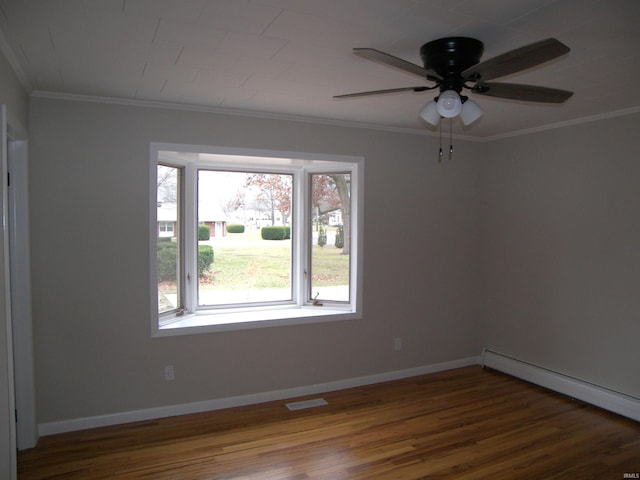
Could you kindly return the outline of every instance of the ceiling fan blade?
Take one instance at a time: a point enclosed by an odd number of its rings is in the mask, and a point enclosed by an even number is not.
[[[426,77],[432,79],[442,80],[442,77],[438,73],[424,68],[418,65],[378,50],[370,48],[354,48],[353,53],[373,61],[394,67],[399,69],[425,78]]]
[[[569,91],[545,87],[530,85],[498,82],[500,83],[486,82],[488,83],[479,83],[470,89],[475,93],[494,97],[525,101],[547,103],[562,103],[572,96],[573,92]]]
[[[556,58],[569,52],[570,48],[554,38],[549,38],[510,51],[479,63],[467,69],[462,72],[462,77],[468,81],[484,81],[493,79],[524,70]]]
[[[408,91],[420,92],[432,89],[436,87],[417,86],[419,87],[405,87],[372,91],[361,92],[348,94],[337,95],[332,98],[338,99],[345,98],[351,98],[364,96],[384,94],[401,92]]]

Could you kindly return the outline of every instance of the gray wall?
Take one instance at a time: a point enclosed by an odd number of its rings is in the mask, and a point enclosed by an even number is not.
[[[437,138],[316,124],[113,105],[31,98],[30,186],[32,265],[38,419],[41,423],[288,388],[426,365],[478,355],[479,267],[479,144],[456,141],[456,160],[437,164]],[[150,338],[148,275],[149,268],[148,187],[149,143],[153,141],[219,145],[365,156],[364,319],[355,321],[161,338]],[[176,381],[163,382],[163,365],[175,364]],[[403,337],[403,351],[393,352],[393,337]]]
[[[28,129],[28,95],[4,55],[0,51],[0,104],[6,104],[9,121],[15,128],[20,127],[23,129]]]
[[[436,163],[437,138],[309,123],[33,98],[31,102],[31,215],[34,318],[39,419],[41,423],[295,387],[425,365],[476,355],[484,345],[506,354],[639,397],[640,282],[639,221],[640,141],[637,136],[640,119],[637,114],[485,143],[457,142],[454,162]],[[356,321],[164,338],[150,338],[148,295],[148,166],[150,141],[204,144],[366,156],[364,319]],[[176,381],[163,382],[163,365],[176,365]],[[393,337],[404,338],[404,350],[393,352]]]
[[[483,344],[517,358],[640,397],[640,114],[633,114],[489,143],[482,165],[482,247],[484,298],[481,340]]]

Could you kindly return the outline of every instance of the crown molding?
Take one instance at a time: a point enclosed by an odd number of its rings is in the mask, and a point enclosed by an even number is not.
[[[388,126],[363,122],[346,121],[334,119],[288,114],[225,108],[220,107],[136,99],[129,99],[117,97],[108,97],[36,90],[31,92],[31,97],[61,100],[98,103],[149,108],[153,108],[237,116],[285,121],[290,121],[332,126],[364,129],[433,137],[438,137],[440,133],[419,129]],[[633,114],[640,112],[640,106],[579,118],[561,122],[484,137],[454,134],[453,139],[481,143],[488,143],[494,141],[536,133]]]
[[[348,121],[318,117],[311,117],[298,115],[225,108],[212,106],[203,106],[199,105],[136,99],[128,99],[117,97],[107,97],[36,90],[31,93],[31,97],[63,100],[88,102],[129,106],[175,110],[238,116],[286,121],[291,121],[342,127],[356,128],[406,134],[437,137],[438,133],[416,128],[398,127],[362,122]],[[454,134],[453,139],[477,142],[483,140],[479,138],[465,135]]]
[[[495,135],[482,138],[482,142],[488,142],[536,133],[582,124],[589,123],[612,118],[633,114],[640,113],[640,106],[637,106],[619,110],[588,116],[561,122],[558,122],[542,126]]]

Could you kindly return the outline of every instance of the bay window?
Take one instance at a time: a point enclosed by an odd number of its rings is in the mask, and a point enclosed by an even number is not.
[[[152,331],[155,336],[361,318],[362,261],[363,159],[358,157],[244,150],[184,145],[152,144],[150,168],[151,188],[151,284]]]

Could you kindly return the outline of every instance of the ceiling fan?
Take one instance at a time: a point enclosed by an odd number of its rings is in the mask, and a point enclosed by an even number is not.
[[[465,37],[447,37],[428,42],[421,47],[420,54],[424,67],[372,48],[354,48],[353,52],[366,59],[378,62],[417,75],[436,84],[432,86],[422,86],[406,87],[338,95],[333,98],[349,98],[408,91],[418,92],[439,89],[440,95],[425,105],[419,116],[436,127],[441,117],[448,118],[459,116],[464,125],[468,125],[482,116],[482,110],[477,104],[461,93],[465,89],[475,94],[508,99],[547,103],[562,103],[574,94],[570,91],[538,86],[513,83],[491,82],[491,80],[533,67],[570,52],[570,48],[554,38],[545,39],[507,52],[487,60],[480,62],[484,47],[483,43],[477,39]]]

